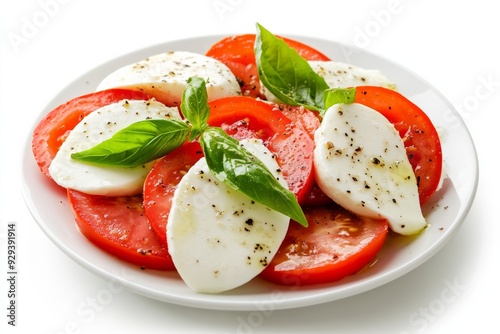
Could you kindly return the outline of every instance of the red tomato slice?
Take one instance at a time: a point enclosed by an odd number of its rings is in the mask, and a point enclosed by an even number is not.
[[[314,134],[320,125],[320,119],[318,113],[307,109],[301,106],[292,106],[284,104],[280,104],[279,107],[280,111],[291,120],[301,126],[308,133],[310,137],[314,140]]]
[[[320,125],[320,119],[318,113],[307,109],[301,106],[292,106],[280,103],[279,108],[283,113],[283,114],[302,127],[309,135],[314,142],[314,133]],[[309,193],[302,198],[301,203],[303,205],[320,205],[330,203],[331,199],[319,188],[315,182],[314,182]]]
[[[307,229],[296,223],[290,224],[287,234],[276,255],[260,276],[278,284],[298,286],[333,282],[358,272],[373,260],[384,244],[388,231],[387,221],[368,219],[354,215],[333,203],[327,205],[305,208],[304,212],[309,222]]]
[[[150,225],[144,213],[142,196],[113,197],[90,195],[68,189],[68,197],[74,211],[77,225],[83,235],[93,243],[105,251],[121,259],[145,268],[161,270],[173,270],[174,266],[166,247],[159,242],[154,232],[150,229]]]
[[[144,210],[153,230],[161,244],[167,248],[166,230],[166,226],[174,192],[181,179],[191,166],[195,164],[203,155],[201,147],[198,142],[190,142],[176,149],[163,158],[156,162],[152,169],[145,180],[143,196],[144,200]]]
[[[369,86],[356,87],[356,92],[354,102],[365,105],[378,111],[382,114],[395,126],[404,142],[408,157],[417,179],[420,202],[422,204],[426,202],[436,190],[440,182],[442,170],[442,151],[439,136],[434,126],[428,116],[417,106],[401,94],[395,91],[381,87]]]
[[[141,92],[123,89],[112,89],[103,91],[92,93],[75,98],[57,107],[47,114],[38,124],[34,130],[32,140],[32,150],[36,161],[42,173],[51,178],[48,169],[50,165],[61,145],[67,137],[69,133],[83,118],[91,112],[106,105],[117,102],[124,99],[137,100],[146,100],[150,98],[145,94]]]
[[[243,94],[247,96],[264,98],[260,92],[260,82],[255,60],[254,47],[256,34],[244,34],[236,36],[229,36],[217,42],[207,51],[206,55],[219,60],[226,64],[237,78],[240,84]],[[291,39],[281,37],[288,45],[296,50],[301,56],[307,60],[330,60],[327,56],[307,45]]]
[[[219,99],[209,102],[210,112],[208,123],[213,126],[220,126],[229,134],[238,139],[249,138],[261,138],[271,152],[275,153],[278,162],[288,183],[289,188],[296,196],[300,203],[310,190],[314,181],[313,166],[313,156],[314,142],[303,128],[290,120],[274,105],[248,97],[239,96]]]
[[[322,205],[326,204],[331,203],[332,199],[325,194],[319,187],[316,182],[315,182],[312,187],[310,192],[304,198],[302,202],[303,207],[304,206],[311,206]]]

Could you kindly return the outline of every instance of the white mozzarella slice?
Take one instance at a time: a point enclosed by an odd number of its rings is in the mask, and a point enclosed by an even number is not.
[[[260,273],[273,258],[286,234],[290,219],[284,215],[252,200],[243,194],[218,181],[208,169],[205,158],[201,158],[182,179],[175,192],[167,225],[167,236],[169,251],[178,272],[187,285],[195,291],[202,293],[218,293],[232,289],[244,284]],[[259,140],[246,140],[241,143],[266,165],[283,186],[287,185],[273,156]]]
[[[360,104],[337,104],[328,109],[320,126],[315,134],[314,160],[317,184],[326,194],[343,207],[357,214],[378,219],[383,218],[387,219],[392,230],[398,233],[406,235],[418,233],[427,225],[421,210],[416,179],[408,159],[402,140],[392,124],[378,112]]]
[[[223,97],[241,95],[241,90],[237,80],[227,66],[218,60],[204,55],[182,51],[177,51],[154,55],[136,63],[125,66],[108,75],[98,86],[96,90],[101,90],[118,87],[138,90],[146,92],[168,106],[176,106],[180,105],[182,95],[186,87],[188,78],[195,76],[203,78],[206,83],[207,92],[209,101]]]
[[[332,61],[308,61],[312,69],[320,76],[324,79],[330,88],[345,88],[359,86],[379,86],[391,89],[395,89],[396,85],[378,70],[361,68],[347,63]],[[268,101],[279,102],[277,98],[262,85],[262,91]]]
[[[118,131],[136,122],[147,119],[181,119],[177,108],[170,108],[154,100],[145,101],[137,100],[122,100],[122,101],[108,105],[96,110],[85,117],[71,132],[58,151],[49,168],[49,172],[54,181],[61,186],[90,194],[112,196],[123,196],[141,193],[144,181],[153,163],[132,168],[112,167],[95,165],[71,159],[71,153],[79,152],[90,148],[113,136]]]
[[[395,89],[397,86],[378,70],[374,69],[366,69],[342,62],[330,61],[308,61],[313,70],[322,77],[323,77],[330,88],[343,88],[359,86],[379,86],[391,89]]]

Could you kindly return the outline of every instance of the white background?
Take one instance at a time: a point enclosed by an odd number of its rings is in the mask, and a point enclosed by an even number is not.
[[[452,2],[425,0],[328,1],[302,1],[240,0],[154,1],[40,0],[2,1],[0,10],[1,34],[0,140],[1,150],[1,239],[0,332],[9,333],[165,333],[169,332],[228,333],[408,333],[472,333],[478,328],[498,329],[498,304],[500,297],[498,266],[500,224],[495,208],[499,186],[497,168],[493,160],[498,153],[498,131],[500,99],[500,52],[498,46],[499,19],[491,1],[483,0]],[[76,77],[100,64],[130,51],[171,40],[210,34],[232,34],[253,32],[257,21],[275,33],[313,36],[354,45],[393,60],[417,73],[440,91],[459,111],[473,136],[479,155],[481,176],[476,200],[466,220],[454,238],[432,259],[400,279],[376,289],[347,299],[311,307],[276,312],[254,319],[250,312],[227,312],[191,309],[152,300],[124,291],[114,294],[112,300],[105,305],[99,305],[92,317],[80,317],[76,309],[96,297],[107,285],[106,281],[81,268],[50,242],[31,217],[23,201],[20,184],[22,149],[40,112],[55,95]],[[5,225],[9,222],[17,222],[18,260],[17,327],[7,326],[7,306]],[[457,286],[453,299],[442,303],[443,293],[451,282]],[[26,26],[35,23],[39,25],[30,30]]]

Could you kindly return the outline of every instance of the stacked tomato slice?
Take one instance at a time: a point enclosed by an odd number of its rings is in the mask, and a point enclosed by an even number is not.
[[[270,104],[262,100],[254,53],[255,35],[248,34],[224,38],[209,49],[206,54],[222,61],[231,69],[240,82],[244,96],[224,98],[210,102],[209,125],[220,126],[229,134],[238,139],[249,138],[260,138],[276,156],[289,185],[304,209],[310,225],[306,228],[292,221],[279,251],[261,275],[265,279],[281,284],[315,284],[335,281],[357,272],[373,260],[382,247],[388,233],[387,221],[369,219],[351,214],[327,198],[314,183],[313,162],[313,135],[320,122],[316,113],[300,107]],[[185,172],[203,155],[199,143],[191,142],[180,147],[157,162],[146,179],[143,195],[124,197],[109,197],[84,194],[74,190],[68,190],[68,197],[75,213],[76,223],[82,234],[99,247],[121,259],[145,268],[164,270],[175,270],[168,252],[166,225],[174,191]],[[405,142],[408,155],[419,181],[419,192],[422,205],[435,192],[440,178],[442,157],[437,133],[427,116],[415,105],[398,93],[377,87],[362,87],[363,91],[357,101],[381,112],[396,126]],[[87,114],[105,105],[125,99],[146,100],[152,97],[136,91],[121,89],[113,89],[78,97],[56,108],[43,119],[35,129],[32,144],[35,158],[42,172],[50,177],[47,171],[49,165],[68,132]],[[325,55],[311,47],[296,41],[283,39],[307,60],[330,60]]]

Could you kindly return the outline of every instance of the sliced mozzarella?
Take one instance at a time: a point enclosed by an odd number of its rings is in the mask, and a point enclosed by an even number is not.
[[[345,63],[333,61],[310,61],[308,62],[313,70],[324,79],[330,88],[343,88],[359,86],[379,86],[391,89],[395,89],[396,85],[385,76],[378,70],[370,69],[366,69]],[[267,100],[274,102],[279,102],[275,96],[271,93],[262,85],[262,90]]]
[[[315,134],[314,160],[317,184],[326,194],[339,204],[347,209],[364,216],[387,219],[393,231],[406,235],[417,233],[427,225],[421,211],[416,178],[408,159],[402,140],[392,124],[378,112],[360,104],[354,103],[349,105],[337,104],[328,109],[322,122]]]
[[[175,192],[167,225],[167,236],[169,251],[177,270],[182,278],[192,290],[203,293],[216,293],[229,290],[244,284],[260,273],[273,258],[285,236],[289,223],[289,218],[254,201],[245,195],[218,181],[208,169],[205,158],[201,158],[182,179]],[[266,165],[286,188],[286,183],[273,156],[259,140],[246,140],[241,143]]]
[[[330,88],[342,88],[358,86],[379,86],[391,89],[395,89],[396,85],[378,70],[374,69],[366,69],[345,63],[332,61],[308,61],[313,70],[325,79]]]
[[[181,51],[163,53],[149,57],[136,63],[125,66],[108,75],[98,86],[96,90],[101,90],[118,87],[134,89],[144,91],[169,106],[176,106],[180,105],[182,95],[186,87],[188,78],[195,76],[203,78],[206,83],[207,92],[209,101],[215,99],[230,96],[241,95],[241,90],[236,78],[225,64],[213,58],[194,53]]]
[[[111,137],[117,132],[133,123],[147,119],[181,119],[177,108],[169,108],[161,103],[154,100],[145,101],[133,100],[124,100],[100,108],[86,116],[71,132],[58,151],[49,168],[49,172],[54,181],[63,187],[72,189],[91,194],[111,196],[121,196],[137,194],[142,191],[143,183],[152,164],[130,168],[99,166],[71,159],[71,154],[88,149]]]

